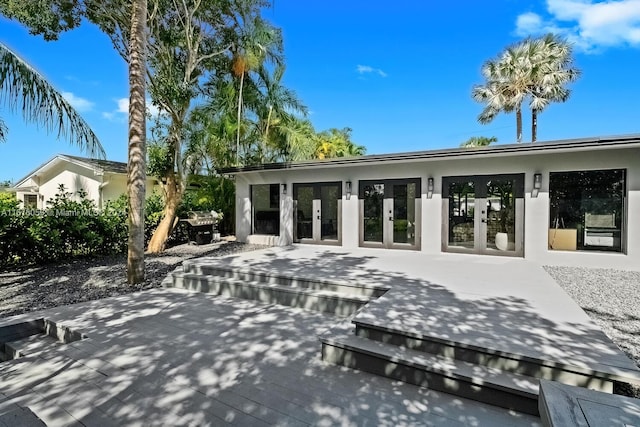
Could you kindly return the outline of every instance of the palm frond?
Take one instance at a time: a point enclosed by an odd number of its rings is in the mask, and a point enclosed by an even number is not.
[[[106,158],[105,152],[97,137],[86,122],[53,86],[37,71],[7,47],[0,43],[0,102],[8,107],[10,111],[16,112],[21,111],[25,121],[43,126],[48,132],[56,131],[58,138],[62,137],[77,145],[92,157]],[[0,141],[6,136],[6,127],[0,133]]]

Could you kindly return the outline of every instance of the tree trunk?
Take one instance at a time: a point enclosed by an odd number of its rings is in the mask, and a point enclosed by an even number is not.
[[[244,70],[241,75],[240,82],[238,101],[237,120],[237,130],[236,153],[236,165],[238,166],[240,165],[239,158],[240,136],[240,130],[242,114],[242,97],[244,77]]]
[[[129,133],[127,179],[128,205],[128,239],[127,280],[129,284],[135,284],[143,282],[145,277],[144,258],[144,208],[146,188],[146,111],[145,100],[146,56],[146,36],[147,0],[132,0],[132,7],[129,70],[130,98],[129,111]]]
[[[269,111],[267,119],[265,134],[262,148],[262,152],[260,157],[261,163],[264,163],[264,153],[266,152],[268,140],[268,134],[269,134],[271,115],[272,117],[273,106],[269,105]]]
[[[167,178],[167,182],[164,186],[165,190],[165,206],[162,219],[158,225],[151,238],[147,249],[149,253],[156,254],[163,252],[166,247],[166,243],[175,225],[175,221],[178,207],[181,201],[182,195],[180,184],[177,180],[175,173],[170,173]]]
[[[521,143],[522,141],[522,112],[520,107],[519,106],[516,110],[517,128],[517,143]]]
[[[533,109],[532,110],[532,143],[535,143],[537,140],[537,110]]]

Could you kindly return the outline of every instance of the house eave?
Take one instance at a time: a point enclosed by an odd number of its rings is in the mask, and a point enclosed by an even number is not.
[[[284,170],[289,169],[310,169],[328,167],[344,167],[374,163],[408,163],[418,161],[433,161],[445,159],[489,158],[494,157],[551,153],[591,151],[609,149],[640,148],[640,134],[618,136],[586,138],[529,143],[511,144],[470,148],[458,148],[387,154],[298,162],[262,164],[253,166],[222,169],[221,173],[231,175],[254,172]]]

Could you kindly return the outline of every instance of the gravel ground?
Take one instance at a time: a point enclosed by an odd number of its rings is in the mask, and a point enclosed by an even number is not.
[[[68,262],[35,266],[9,271],[0,271],[0,318],[33,311],[98,299],[159,287],[162,280],[186,259],[203,256],[222,256],[234,253],[264,248],[264,246],[253,245],[230,241],[223,241],[201,246],[185,244],[170,248],[158,256],[146,255],[145,260],[146,267],[145,282],[137,285],[126,284],[126,256],[110,256],[82,259],[75,259]],[[61,285],[65,291],[60,291]]]
[[[544,268],[554,279],[580,306],[609,337],[625,353],[640,367],[640,272],[609,269],[547,266]],[[630,394],[640,398],[640,387],[635,387],[625,394]]]

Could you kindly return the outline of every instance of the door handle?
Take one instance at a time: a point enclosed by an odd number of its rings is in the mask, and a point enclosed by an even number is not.
[[[319,220],[322,218],[319,216],[317,216],[317,219]]]
[[[483,218],[481,220],[482,223],[487,223],[487,219]]]

